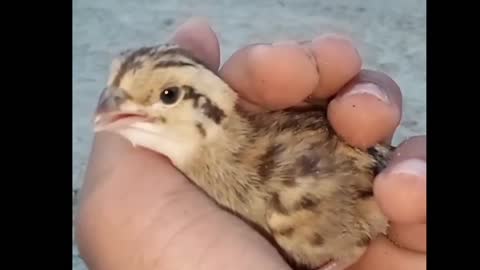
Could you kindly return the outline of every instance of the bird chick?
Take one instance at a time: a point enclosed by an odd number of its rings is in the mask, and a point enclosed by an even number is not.
[[[346,268],[356,261],[364,252],[371,239],[380,234],[386,233],[388,222],[373,198],[373,178],[385,166],[395,147],[378,145],[365,151],[350,146],[335,134],[327,120],[324,106],[256,113],[251,113],[238,106],[238,95],[226,83],[189,52],[175,45],[167,44],[125,51],[113,61],[110,77],[97,106],[95,125],[95,132],[107,131],[116,133],[126,138],[133,144],[163,154],[195,184],[222,207],[240,217],[269,239],[292,266],[312,269],[327,265]]]

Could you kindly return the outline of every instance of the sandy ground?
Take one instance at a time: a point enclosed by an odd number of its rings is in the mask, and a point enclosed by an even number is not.
[[[160,42],[166,38],[176,27],[191,16],[207,16],[215,30],[219,35],[222,48],[222,61],[232,54],[235,49],[252,42],[265,42],[289,39],[309,39],[315,35],[328,32],[342,33],[351,37],[356,43],[364,59],[364,66],[383,71],[391,75],[400,86],[404,94],[404,115],[401,126],[395,137],[395,144],[407,136],[426,132],[426,5],[425,0],[365,0],[361,1],[349,0],[324,1],[306,0],[263,0],[251,1],[226,0],[222,1],[165,0],[160,1],[146,0],[131,1],[123,0],[82,0],[73,2],[73,130],[72,145],[73,149],[72,204],[74,210],[76,202],[75,193],[81,186],[92,138],[90,122],[97,97],[105,82],[110,59],[116,52],[127,47]],[[78,270],[87,269],[80,259],[72,236],[72,269]]]

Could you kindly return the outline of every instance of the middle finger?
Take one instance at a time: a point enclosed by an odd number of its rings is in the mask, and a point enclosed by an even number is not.
[[[220,74],[244,99],[265,109],[270,110],[281,109],[301,104],[307,97],[315,93],[315,97],[332,95],[357,74],[360,70],[361,60],[353,45],[346,40],[335,36],[318,37],[311,43],[305,43],[301,45],[295,42],[286,42],[274,44],[248,46],[236,52],[226,62],[220,70]]]

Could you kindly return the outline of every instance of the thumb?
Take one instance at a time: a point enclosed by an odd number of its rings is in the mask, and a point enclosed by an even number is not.
[[[273,247],[263,238],[239,219],[222,210],[201,192],[162,157],[146,150],[134,149],[125,140],[109,134],[99,134],[95,141],[90,161],[76,227],[76,233],[80,254],[90,269],[133,269],[140,270],[186,268],[194,269],[200,264],[207,269],[290,269]]]
[[[113,174],[125,174],[136,176],[143,174],[147,170],[146,166],[151,164],[153,169],[158,167],[159,163],[165,166],[170,166],[168,159],[159,154],[140,148],[133,147],[131,143],[119,135],[107,132],[97,133],[94,139],[90,156],[82,189],[82,196],[86,196],[100,185],[103,185],[105,181],[118,178],[112,177]]]

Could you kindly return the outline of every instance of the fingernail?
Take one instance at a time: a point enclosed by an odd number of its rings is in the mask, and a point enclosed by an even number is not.
[[[328,33],[318,37],[317,39],[323,39],[328,40],[326,39],[335,40],[343,41],[349,43],[353,43],[352,39],[349,36],[336,33]]]
[[[426,163],[424,160],[418,159],[410,159],[400,162],[393,166],[390,172],[392,174],[407,174],[417,176],[423,178],[426,176]]]
[[[385,103],[389,104],[390,102],[388,96],[382,91],[378,88],[378,86],[372,83],[359,83],[361,84],[357,84],[344,94],[343,97],[358,95],[368,95],[373,96],[379,100]]]
[[[336,262],[331,262],[326,265],[318,269],[319,270],[344,270],[344,267],[342,267]]]
[[[294,40],[284,40],[282,41],[278,41],[271,44],[274,46],[278,46],[287,45],[291,46],[292,45],[298,45],[298,42]]]

